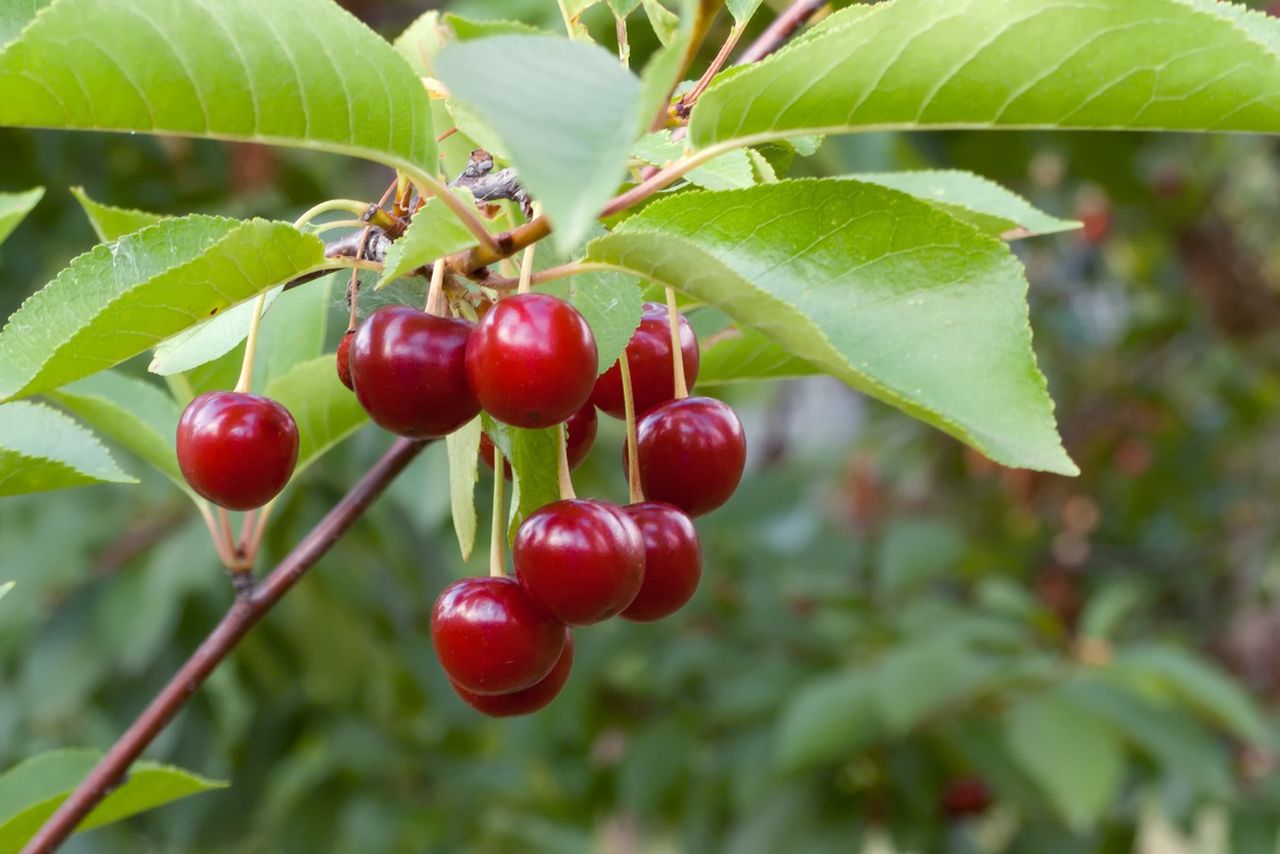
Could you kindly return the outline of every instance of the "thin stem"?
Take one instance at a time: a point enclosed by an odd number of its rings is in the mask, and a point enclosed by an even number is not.
[[[230,570],[235,561],[233,544],[226,539],[222,531],[220,530],[208,503],[201,499],[195,503],[209,531],[216,552],[221,563]]]
[[[445,313],[442,303],[445,266],[443,259],[438,259],[433,263],[431,280],[425,307],[427,313],[441,316]]]
[[[505,461],[502,451],[494,442],[494,478],[490,559],[490,575],[494,577],[505,577],[504,554],[504,543],[506,538],[504,489],[505,485]]]
[[[620,370],[625,416],[629,490],[630,502],[634,504],[644,501],[639,469],[636,415],[634,403],[632,382],[629,367],[629,361],[625,349],[618,363]]]
[[[829,0],[795,0],[786,10],[771,22],[764,32],[747,48],[739,58],[736,64],[741,65],[757,62],[780,48],[797,30],[820,10],[828,4]]]
[[[236,599],[219,623],[87,776],[47,820],[23,850],[24,854],[49,854],[65,841],[94,807],[120,784],[131,765],[186,703],[214,669],[230,654],[241,639],[324,554],[325,554],[424,447],[424,443],[401,439],[353,486],[344,498],[312,529],[251,595]]]
[[[690,37],[680,61],[679,73],[674,76],[674,82],[659,105],[659,109],[650,126],[650,131],[657,131],[666,126],[671,112],[670,102],[676,86],[684,77],[701,47],[702,43],[719,8],[723,4],[722,0],[699,0]]]
[[[340,211],[349,213],[355,216],[363,216],[369,207],[368,203],[347,199],[331,199],[316,205],[304,212],[294,223],[294,228],[299,229],[318,216],[329,212]]]
[[[683,399],[689,396],[689,390],[687,385],[683,361],[679,321],[679,313],[676,302],[676,294],[674,288],[666,287],[665,292],[672,346],[672,357],[674,388],[676,399]]]
[[[619,61],[624,68],[629,68],[630,51],[627,25],[625,16],[615,15],[615,24]]]
[[[567,434],[565,422],[561,422],[557,427],[558,445],[558,474],[560,498],[564,500],[574,499],[576,495],[572,483],[567,452]]]
[[[258,515],[258,508],[249,510],[245,513],[242,519],[241,528],[238,544],[238,550],[240,554],[248,556],[247,546]]]
[[[519,280],[517,288],[517,293],[528,293],[531,287],[533,275],[533,263],[537,244],[535,243],[526,248],[523,252]]]
[[[357,324],[358,312],[359,268],[353,266],[348,289],[349,315],[348,330],[354,330]],[[366,252],[369,238],[372,231],[372,226],[365,228],[361,235],[355,261],[359,262],[363,260]],[[388,195],[397,188],[394,183],[384,195],[380,205],[385,203]]]
[[[531,285],[539,284],[586,273],[599,272],[618,272],[636,275],[635,271],[621,266],[603,262],[593,262],[577,261],[555,266],[532,274],[530,278]],[[518,287],[520,279],[501,276],[490,275],[480,280],[484,287],[496,290],[511,290]]]
[[[693,88],[682,97],[676,109],[678,114],[682,117],[687,117],[693,106],[715,77],[725,65],[731,52],[738,42],[744,30],[744,26],[740,24],[735,24],[713,60]]]
[[[570,39],[576,39],[580,37],[579,33],[573,18],[568,9],[565,0],[557,0],[557,4],[568,35]]]
[[[266,302],[266,294],[265,292],[257,298],[255,303],[250,328],[246,339],[244,356],[241,371],[235,388],[236,392],[243,393],[248,392],[252,383],[253,367],[262,318]]]
[[[247,561],[251,564],[255,561],[266,529],[268,520],[275,505],[275,498],[259,510],[250,536],[247,542],[243,544],[242,549]]]
[[[361,218],[356,220],[341,220],[328,222],[317,225],[313,227],[313,233],[318,234],[337,229],[356,228],[361,228],[366,226],[367,222]]]
[[[459,131],[456,126],[448,129],[437,135],[436,139],[437,143],[442,142]]]

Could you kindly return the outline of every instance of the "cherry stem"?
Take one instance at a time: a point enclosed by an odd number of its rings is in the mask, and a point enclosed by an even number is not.
[[[358,316],[359,267],[352,267],[351,276],[348,289],[349,315],[348,332],[356,328]],[[367,226],[361,235],[355,259],[357,263],[364,260],[369,238],[372,231],[372,226]],[[384,196],[381,204],[385,203],[388,196],[395,188],[394,183]]]
[[[315,218],[326,213],[338,211],[348,213],[358,217],[364,215],[369,207],[368,203],[350,199],[331,199],[316,205],[304,212],[293,224],[294,228],[301,230],[303,226]]]
[[[710,84],[715,75],[719,73],[727,61],[730,54],[742,35],[744,28],[741,24],[735,24],[711,63],[692,89],[681,98],[677,107],[677,112],[683,117],[687,116],[698,99]]]
[[[624,68],[629,68],[630,51],[627,26],[625,16],[615,15],[615,24],[619,61]]]
[[[568,462],[567,445],[567,432],[565,423],[561,422],[557,427],[559,493],[562,500],[568,500],[576,498]]]
[[[433,263],[432,274],[425,309],[427,313],[443,317],[444,312],[442,303],[445,266],[443,259],[438,259]]]
[[[640,477],[638,454],[637,423],[629,364],[625,349],[618,362],[622,386],[626,429],[626,441],[628,457],[628,474],[630,503],[638,503],[644,501]]]
[[[209,531],[216,552],[220,560],[226,568],[230,569],[236,560],[232,543],[228,541],[220,529],[208,504],[203,500],[197,500],[197,507]]]
[[[522,294],[529,292],[532,284],[534,256],[537,244],[532,244],[523,251],[521,263],[520,276],[517,288],[517,293]]]
[[[245,351],[240,375],[234,390],[239,393],[245,393],[249,391],[252,383],[253,368],[260,328],[262,315],[264,312],[266,300],[265,292],[257,298],[255,303],[250,327],[245,344]]]
[[[490,564],[490,575],[494,577],[505,577],[504,557],[505,523],[505,457],[495,441],[494,446],[494,476]]]
[[[676,399],[683,399],[689,397],[689,391],[684,370],[679,321],[679,313],[676,302],[676,293],[672,287],[665,288],[669,325],[672,344],[672,357],[674,388]]]

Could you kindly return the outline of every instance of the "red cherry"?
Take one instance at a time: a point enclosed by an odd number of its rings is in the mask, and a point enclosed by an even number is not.
[[[480,407],[466,379],[465,354],[472,327],[464,320],[434,316],[407,306],[381,307],[362,322],[352,341],[349,363],[357,399],[375,422],[389,431],[412,438],[434,438],[449,434],[478,415]]]
[[[465,690],[479,694],[507,694],[533,687],[550,673],[560,656],[566,642],[567,630],[546,611],[535,603],[515,579],[501,577],[461,578],[442,591],[433,608],[431,634],[438,658],[450,680]]]
[[[567,431],[566,446],[569,467],[571,471],[576,469],[586,458],[593,444],[597,431],[597,416],[594,406],[587,404],[565,422]],[[494,464],[494,444],[487,434],[481,433],[480,449],[481,457],[491,470]],[[512,472],[509,460],[504,460],[504,474],[509,481],[512,477]]]
[[[573,642],[571,634],[566,640],[563,651],[548,675],[531,687],[511,693],[494,695],[483,695],[468,691],[451,681],[452,687],[462,700],[475,709],[491,717],[509,717],[533,713],[547,706],[560,693],[570,674],[573,658]]]
[[[553,503],[537,510],[521,524],[511,549],[517,576],[531,597],[563,623],[573,626],[593,624],[620,613],[635,597],[641,586],[644,573],[644,542],[634,522],[618,506],[598,501],[571,499]]]
[[[620,613],[623,618],[641,622],[655,621],[675,613],[693,597],[700,579],[702,558],[699,539],[691,518],[675,506],[661,502],[643,502],[622,507],[623,511],[632,518],[641,532],[645,550],[645,567],[642,585],[634,600]]]
[[[968,776],[956,779],[947,784],[941,796],[941,806],[944,814],[951,818],[960,819],[981,815],[989,809],[993,801],[993,795],[985,781],[978,777]]]
[[[746,443],[741,423],[732,409],[721,401],[704,397],[691,397],[659,405],[641,418],[637,425],[637,442],[642,490],[647,498],[673,504],[692,516],[702,515],[721,506],[730,498],[739,483],[745,465]]]
[[[544,428],[563,422],[587,403],[598,371],[597,352],[594,336],[582,315],[568,303],[546,294],[528,293],[507,297],[494,304],[476,328],[467,347],[466,368],[470,383],[483,408],[498,420],[521,428]]]
[[[336,369],[338,377],[344,386],[352,390],[354,389],[351,372],[349,356],[352,340],[354,336],[354,330],[347,330],[344,334],[338,345],[336,353]]]
[[[645,303],[641,321],[626,348],[635,411],[639,416],[658,404],[675,398],[672,359],[672,343],[667,306],[656,303]],[[596,380],[591,399],[594,405],[615,418],[625,418],[625,412],[620,368],[616,363]],[[697,376],[700,359],[697,339],[686,318],[681,314],[678,322],[684,371],[688,387],[692,388]]]
[[[253,394],[233,392],[209,392],[196,397],[185,409],[178,424],[176,446],[178,462],[185,479],[196,492],[214,503],[231,510],[248,510],[264,505],[278,494],[290,480],[297,458],[299,441],[296,423],[286,408],[274,400]]]

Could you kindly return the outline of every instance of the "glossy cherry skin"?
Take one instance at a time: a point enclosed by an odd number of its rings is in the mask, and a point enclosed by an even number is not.
[[[691,518],[676,506],[662,502],[647,501],[626,506],[621,509],[635,522],[641,533],[645,550],[645,570],[642,585],[634,600],[620,613],[623,618],[640,622],[655,621],[675,613],[693,597],[700,581],[702,560],[700,542]]]
[[[467,347],[466,367],[471,386],[486,412],[502,422],[524,428],[545,428],[566,420],[588,402],[598,370],[595,338],[583,316],[567,302],[546,294],[526,293],[503,298],[493,305],[476,328]]]
[[[443,591],[434,605],[431,626],[432,640],[442,666],[451,681],[464,690],[482,695],[505,694],[530,688],[547,676],[560,657],[568,634],[564,626],[532,600],[517,580],[501,577],[480,577],[457,580]]]
[[[563,688],[570,674],[573,660],[573,640],[569,635],[562,652],[549,674],[533,686],[516,692],[494,695],[482,695],[468,691],[451,681],[451,685],[460,698],[474,709],[492,717],[509,717],[529,714],[538,711],[550,704]]]
[[[630,517],[615,505],[598,501],[571,499],[548,504],[533,513],[519,527],[512,549],[516,575],[531,597],[562,622],[571,626],[590,625],[616,615],[629,605],[640,589],[644,574],[644,544],[640,531]]]
[[[479,414],[480,406],[467,381],[464,358],[473,327],[466,321],[432,315],[407,306],[386,306],[375,311],[361,324],[352,341],[349,362],[356,397],[375,422],[391,432],[412,438],[435,438],[449,434]]]
[[[695,518],[720,507],[731,497],[740,480],[745,466],[746,442],[741,423],[732,409],[721,401],[704,397],[689,397],[659,405],[639,419],[637,426],[637,443],[642,490],[647,499],[669,502]]]
[[[344,386],[353,391],[354,389],[350,365],[350,355],[351,343],[354,336],[354,330],[348,330],[344,334],[338,345],[336,353],[336,370],[338,377]]]
[[[570,471],[575,470],[586,458],[593,444],[597,432],[598,420],[594,406],[587,404],[565,422],[567,434],[566,441],[566,450]],[[494,446],[487,434],[482,433],[480,443],[480,453],[487,466],[492,470],[494,463]],[[509,460],[504,460],[504,474],[509,481],[512,477],[512,472]]]
[[[296,423],[286,408],[274,400],[254,394],[220,391],[201,394],[187,406],[178,424],[176,444],[178,463],[186,481],[198,494],[229,510],[249,510],[266,504],[287,485],[297,460],[299,439]]]
[[[641,321],[626,348],[636,414],[640,415],[657,405],[675,397],[672,358],[672,344],[667,306],[656,303],[645,303]],[[596,380],[591,399],[594,405],[615,418],[625,418],[625,411],[620,367],[616,363]],[[700,361],[699,346],[695,335],[686,318],[681,314],[678,322],[686,384],[691,390],[696,379]]]

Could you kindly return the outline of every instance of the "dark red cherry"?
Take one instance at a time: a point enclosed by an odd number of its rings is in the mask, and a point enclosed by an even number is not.
[[[413,438],[436,438],[452,432],[479,414],[480,406],[467,381],[464,356],[473,328],[466,321],[432,315],[407,306],[396,305],[380,308],[363,321],[352,340],[349,362],[356,397],[375,422],[391,432]]]
[[[643,416],[637,423],[637,442],[642,490],[647,499],[672,503],[692,516],[703,515],[723,505],[731,496],[739,483],[745,465],[746,443],[741,423],[732,409],[721,401],[704,397],[689,397],[659,405]]]
[[[595,407],[588,403],[565,422],[567,432],[566,447],[569,469],[574,471],[586,458],[593,444],[597,431],[597,417]],[[480,452],[485,463],[492,470],[494,463],[494,445],[487,434],[481,433]],[[504,474],[509,481],[513,477],[509,460],[504,460]]]
[[[598,501],[571,499],[549,504],[534,512],[521,524],[511,549],[517,577],[533,599],[566,625],[581,626],[596,623],[618,614],[634,599],[642,584],[644,572],[644,542],[634,522],[618,506]]]
[[[452,681],[452,687],[462,700],[475,709],[491,717],[509,717],[533,713],[547,706],[560,693],[570,674],[573,658],[573,640],[569,635],[562,652],[549,674],[533,686],[516,692],[494,695],[483,695],[468,691]]]
[[[221,391],[202,394],[188,404],[178,424],[176,443],[178,463],[186,481],[196,492],[214,503],[231,510],[248,510],[262,506],[279,494],[291,477],[297,459],[299,440],[296,423],[286,408],[274,400],[254,394]]]
[[[466,364],[470,384],[485,411],[502,422],[525,428],[544,428],[566,420],[587,403],[598,371],[595,339],[584,317],[567,302],[546,294],[528,293],[507,297],[494,304],[476,328],[467,347]]]
[[[662,502],[646,501],[621,508],[635,522],[641,533],[645,550],[645,569],[642,585],[634,600],[620,613],[624,618],[642,622],[654,621],[675,613],[692,598],[700,581],[702,557],[699,539],[691,518],[675,506]]]
[[[465,690],[479,694],[507,694],[533,687],[548,675],[559,658],[566,642],[567,630],[547,611],[535,603],[515,579],[500,577],[480,577],[457,580],[443,591],[434,605],[431,626],[432,639],[440,662],[450,680]]]
[[[940,797],[942,811],[947,816],[954,819],[963,819],[981,815],[989,809],[993,801],[992,792],[984,780],[974,776],[967,776],[953,780],[946,785]]]
[[[656,303],[645,303],[642,318],[626,349],[636,414],[640,415],[657,405],[675,397],[672,358],[672,343],[667,306]],[[596,380],[591,399],[594,405],[615,418],[625,418],[625,412],[620,368],[616,363]],[[691,390],[697,377],[700,359],[697,339],[686,318],[681,314],[678,322],[686,384]]]
[[[344,333],[338,345],[336,353],[336,369],[338,377],[344,386],[354,391],[349,358],[351,344],[354,334],[354,330],[349,330]]]

